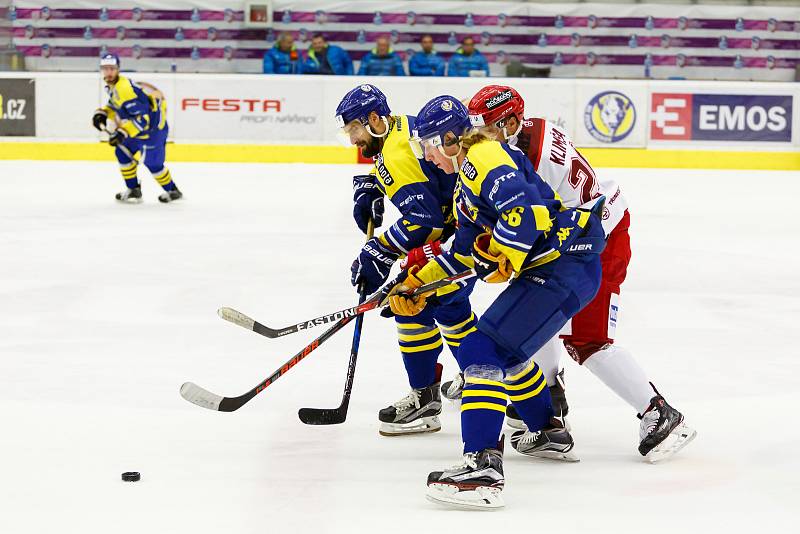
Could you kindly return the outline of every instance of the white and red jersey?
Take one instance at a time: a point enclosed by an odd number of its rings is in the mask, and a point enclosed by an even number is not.
[[[551,123],[541,118],[523,119],[522,128],[516,139],[509,142],[525,153],[542,179],[560,196],[563,204],[568,207],[580,207],[602,194],[607,198],[602,222],[606,235],[610,234],[623,217],[629,206],[617,183],[612,180],[603,181],[598,180],[591,166],[576,149],[568,135]]]

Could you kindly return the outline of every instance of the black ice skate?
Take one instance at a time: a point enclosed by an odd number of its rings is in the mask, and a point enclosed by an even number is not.
[[[485,449],[476,453],[467,453],[463,455],[463,462],[444,471],[431,472],[428,477],[427,498],[433,502],[461,508],[490,510],[504,507],[502,492],[504,485],[502,442],[502,436],[497,449]]]
[[[637,416],[641,419],[640,428],[640,442],[638,450],[651,464],[665,459],[675,454],[693,440],[697,432],[684,424],[684,418],[682,414],[667,403],[662,396],[657,395],[650,400],[650,405],[643,415]]]
[[[452,381],[444,382],[441,387],[441,395],[449,401],[454,402],[460,402],[465,383],[464,380],[463,373],[458,373]]]
[[[566,419],[569,409],[565,394],[564,368],[556,376],[556,383],[549,387],[553,406],[554,416],[567,431],[571,431],[571,427],[569,423]],[[527,427],[522,420],[513,404],[510,403],[507,407],[506,414],[506,424],[514,429],[527,430]]]
[[[438,381],[428,387],[419,389],[412,389],[407,396],[379,412],[379,419],[382,423],[379,432],[382,436],[390,436],[440,431],[441,425],[438,416],[441,412],[440,382]]]
[[[520,453],[533,457],[572,462],[580,461],[573,451],[574,441],[568,430],[564,428],[560,420],[553,418],[550,425],[541,431],[537,432],[531,432],[527,430],[521,430],[514,432],[511,438],[512,447]]]
[[[158,196],[158,200],[163,203],[168,203],[179,199],[183,196],[181,191],[176,187],[169,191],[164,192]]]
[[[115,195],[116,200],[127,203],[142,203],[142,194],[140,186],[136,186],[136,187],[120,192]]]

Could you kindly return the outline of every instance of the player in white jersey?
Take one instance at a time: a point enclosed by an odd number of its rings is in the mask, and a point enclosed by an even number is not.
[[[666,403],[628,350],[613,343],[620,303],[619,299],[620,287],[625,278],[631,254],[628,230],[630,223],[627,201],[616,182],[599,180],[590,165],[574,146],[567,134],[542,118],[523,119],[524,101],[515,89],[506,86],[490,85],[480,90],[469,103],[470,122],[484,133],[515,146],[525,153],[542,179],[552,187],[566,207],[579,207],[602,195],[606,196],[602,222],[607,238],[607,245],[601,256],[603,271],[601,287],[593,301],[572,318],[560,335],[570,356],[588,369],[613,391],[634,408],[641,421],[639,452],[651,461],[657,461],[674,454],[694,438],[696,432],[683,423],[683,415]],[[561,350],[555,337],[535,355],[534,359],[540,365],[551,388],[556,415],[566,416],[568,408],[563,392],[563,374],[558,372]],[[509,425],[514,426],[522,424],[513,407],[509,405]]]

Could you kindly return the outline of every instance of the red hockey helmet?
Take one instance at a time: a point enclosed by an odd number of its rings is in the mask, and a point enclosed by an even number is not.
[[[506,140],[517,135],[522,123],[524,112],[524,101],[518,92],[511,87],[500,85],[489,85],[479,90],[472,98],[469,103],[468,108],[471,124],[490,135],[495,128],[502,129]],[[516,132],[509,134],[505,128],[507,119],[512,116],[516,117],[520,125]]]

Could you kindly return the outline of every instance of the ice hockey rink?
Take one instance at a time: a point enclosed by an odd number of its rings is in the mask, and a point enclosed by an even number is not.
[[[794,423],[800,356],[795,340],[800,312],[800,255],[794,199],[800,197],[800,172],[621,169],[598,169],[600,176],[615,176],[631,202],[633,261],[623,290],[618,342],[631,349],[663,394],[698,432],[696,440],[669,462],[650,466],[637,454],[638,422],[632,410],[585,370],[565,358],[570,417],[580,464],[535,460],[505,449],[506,508],[496,514],[447,510],[424,498],[427,472],[458,463],[461,451],[458,409],[446,404],[439,434],[389,438],[378,436],[377,411],[408,393],[392,321],[373,314],[366,317],[349,417],[343,426],[305,427],[296,416],[299,407],[335,407],[340,402],[352,333],[349,326],[236,413],[215,413],[188,403],[178,395],[181,383],[191,380],[221,395],[238,395],[255,386],[320,331],[269,340],[218,319],[216,308],[230,305],[267,324],[287,324],[347,306],[357,300],[349,281],[349,266],[363,240],[351,219],[351,176],[364,168],[344,165],[172,164],[171,169],[186,198],[171,205],[158,204],[156,183],[143,173],[144,204],[119,206],[112,197],[123,185],[114,163],[4,161],[0,165],[0,533],[157,533],[498,532],[640,533],[790,531],[799,519],[800,427]],[[481,311],[499,289],[479,283],[474,304]],[[456,372],[456,364],[446,349],[442,357],[447,378]],[[122,483],[122,471],[141,471],[140,483]]]

